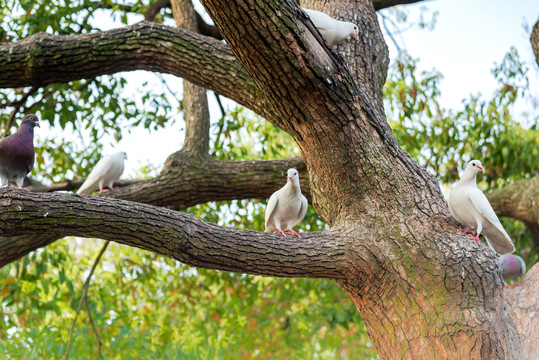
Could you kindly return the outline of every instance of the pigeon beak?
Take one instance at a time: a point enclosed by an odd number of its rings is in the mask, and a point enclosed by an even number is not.
[[[38,120],[36,120],[35,122],[34,120],[34,125],[38,127],[40,127],[40,124]]]
[[[485,171],[483,167],[482,166],[478,166],[478,169],[481,171]]]
[[[359,41],[359,34],[358,33],[354,34],[356,35],[356,40]]]

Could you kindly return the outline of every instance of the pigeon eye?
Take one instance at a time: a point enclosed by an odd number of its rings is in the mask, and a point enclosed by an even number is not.
[[[471,163],[473,164],[471,165],[475,167],[477,165],[475,163]]]

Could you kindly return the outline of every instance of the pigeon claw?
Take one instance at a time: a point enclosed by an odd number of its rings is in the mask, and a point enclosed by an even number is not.
[[[458,231],[461,231],[467,233],[473,233],[473,229],[469,228],[470,229],[466,229],[459,227]]]
[[[300,232],[296,232],[293,230],[291,228],[289,232],[286,232],[286,234],[291,234],[297,236],[299,238],[302,236],[300,235],[304,233]]]
[[[475,240],[478,242],[479,242],[479,235],[481,234],[477,233],[475,236],[471,235],[472,234],[468,235],[469,240],[470,239]]]
[[[277,230],[279,231],[274,231],[275,234],[283,234],[281,235],[286,236],[286,233],[281,229]]]

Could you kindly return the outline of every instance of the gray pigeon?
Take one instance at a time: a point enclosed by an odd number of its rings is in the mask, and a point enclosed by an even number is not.
[[[472,160],[467,165],[464,172],[459,180],[451,191],[449,197],[449,210],[455,219],[469,228],[460,230],[472,234],[474,229],[478,230],[475,236],[469,234],[469,238],[479,241],[479,236],[482,232],[488,244],[496,253],[503,255],[511,253],[515,250],[514,245],[511,239],[504,229],[483,192],[476,187],[476,174],[480,171],[485,171],[479,160]]]
[[[35,155],[33,142],[34,132],[34,127],[40,127],[39,119],[35,114],[25,115],[17,132],[0,140],[0,177],[1,187],[9,185],[14,185],[20,189],[22,188],[25,176],[32,170],[34,163]]]
[[[354,35],[357,41],[359,38],[357,25],[350,22],[346,22],[335,19],[324,13],[309,9],[302,8],[307,14],[315,26],[330,46],[335,46],[348,37]]]
[[[89,194],[93,191],[99,189],[100,193],[105,192],[104,186],[112,189],[114,183],[122,174],[124,170],[124,162],[127,158],[127,154],[124,152],[118,152],[111,155],[101,158],[94,168],[93,168],[88,177],[78,190],[76,194]]]
[[[308,204],[307,199],[303,196],[301,192],[298,173],[296,169],[289,169],[287,172],[287,183],[280,189],[272,194],[269,200],[265,214],[265,232],[273,232],[283,234],[292,234],[300,237],[300,233],[295,232],[292,228],[302,221],[306,214]],[[283,228],[290,231],[284,233]]]
[[[502,275],[505,283],[510,279],[514,281],[519,277],[525,275],[526,269],[526,265],[524,261],[520,256],[512,254],[508,254],[500,257],[499,259],[500,265],[502,269]],[[515,282],[515,285],[519,285],[521,282]],[[505,286],[510,287],[509,284]]]

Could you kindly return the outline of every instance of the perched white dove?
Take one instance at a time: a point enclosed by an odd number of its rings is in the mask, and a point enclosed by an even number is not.
[[[359,40],[358,29],[357,25],[350,22],[346,22],[335,19],[324,13],[309,9],[302,8],[308,15],[315,26],[330,46],[335,46],[351,35],[355,35],[356,40]]]
[[[463,229],[459,228],[459,230],[472,234],[473,229],[477,230],[476,236],[469,235],[469,238],[479,241],[479,236],[482,232],[488,244],[497,254],[507,254],[511,253],[515,250],[513,242],[505,231],[486,197],[476,186],[476,174],[480,171],[485,171],[479,160],[472,160],[467,165],[460,179],[451,191],[449,197],[449,209],[454,218],[470,229]]]
[[[124,162],[127,158],[127,154],[124,152],[118,152],[111,155],[101,158],[92,170],[87,178],[80,188],[78,189],[77,194],[89,194],[93,191],[98,189],[102,192],[107,191],[102,188],[107,187],[112,189],[114,183],[122,174],[124,170]]]
[[[306,198],[302,195],[300,187],[298,171],[295,169],[289,169],[287,172],[287,183],[280,189],[272,194],[269,200],[265,214],[265,232],[273,232],[283,234],[293,234],[299,237],[301,233],[297,233],[292,228],[302,221],[306,214],[308,203]],[[283,228],[290,231],[284,233]]]
[[[526,269],[526,265],[524,261],[520,256],[512,254],[507,254],[499,257],[499,262],[502,269],[502,275],[505,283],[509,279],[516,281],[517,278],[525,275]],[[520,282],[514,282],[514,286],[520,285]],[[506,283],[506,287],[511,287],[511,286]]]

